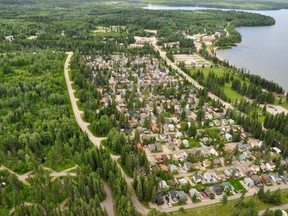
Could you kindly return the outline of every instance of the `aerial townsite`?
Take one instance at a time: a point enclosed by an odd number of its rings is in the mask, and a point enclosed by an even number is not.
[[[288,47],[285,37],[288,33],[288,2],[284,0],[226,0],[220,1],[178,0],[0,0],[0,216],[25,216],[179,216],[287,216],[288,210],[288,79],[286,54]]]

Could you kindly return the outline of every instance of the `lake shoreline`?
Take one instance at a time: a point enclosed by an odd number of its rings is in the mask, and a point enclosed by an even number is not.
[[[245,8],[241,8],[237,7],[233,8],[229,7],[225,7],[219,6],[220,7],[214,6],[208,6],[202,5],[204,6],[199,5],[187,4],[182,5],[176,4],[162,4],[164,5],[144,4],[146,5],[142,7],[142,9],[151,10],[169,10],[169,9],[166,8],[171,8],[170,10],[190,10],[192,10],[187,8],[197,8],[194,10],[221,10],[225,11],[229,10],[244,11],[249,11],[251,12],[256,11],[254,12],[266,10],[269,11],[275,11],[284,9],[288,9],[288,5],[287,8]],[[172,9],[174,8],[180,8],[178,9]],[[165,9],[160,9],[163,8]]]

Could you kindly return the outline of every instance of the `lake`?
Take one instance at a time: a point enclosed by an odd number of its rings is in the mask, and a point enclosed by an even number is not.
[[[285,90],[288,91],[288,55],[286,54],[288,51],[288,9],[283,10],[265,11],[245,11],[250,12],[258,13],[270,16],[276,20],[276,24],[274,26],[256,27],[238,27],[237,30],[242,34],[242,42],[237,46],[223,50],[218,50],[217,54],[220,58],[228,60],[230,64],[234,65],[239,68],[244,68],[254,74],[257,74],[269,80],[272,80],[284,87]],[[198,10],[202,9],[206,10],[212,8],[192,7],[180,7],[158,6],[149,6],[144,9],[157,10]],[[230,9],[222,9],[226,11]]]

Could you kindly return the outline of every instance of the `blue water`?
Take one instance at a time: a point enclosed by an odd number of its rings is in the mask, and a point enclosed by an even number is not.
[[[242,34],[242,42],[237,46],[230,49],[220,50],[217,51],[217,55],[223,59],[228,60],[230,64],[234,65],[239,68],[244,68],[254,74],[257,74],[269,80],[272,80],[284,87],[285,90],[288,91],[288,18],[288,9],[283,10],[263,11],[246,11],[267,15],[272,17],[276,20],[276,24],[274,26],[256,27],[240,27],[236,29]],[[180,7],[158,6],[149,6],[145,9],[156,10],[206,10],[212,8],[192,7]],[[229,9],[220,9],[223,10],[231,10]]]

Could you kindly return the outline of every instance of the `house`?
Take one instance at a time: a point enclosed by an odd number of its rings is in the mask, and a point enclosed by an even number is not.
[[[213,194],[212,190],[208,187],[206,187],[203,192],[209,197],[212,195],[213,195]]]
[[[206,161],[205,159],[202,163],[203,167],[206,167],[204,168],[211,166],[211,161],[206,159]]]
[[[213,188],[216,194],[217,195],[221,195],[223,190],[222,189],[221,185],[220,184],[217,184],[213,185]]]
[[[217,181],[223,181],[221,180],[225,179],[225,175],[221,172],[217,170],[216,169],[213,173],[213,175]]]
[[[194,165],[190,162],[186,161],[185,160],[184,165],[185,170],[190,170],[193,166]]]
[[[228,120],[224,119],[222,119],[221,122],[222,126],[227,126],[229,124]]]
[[[260,177],[256,175],[252,175],[251,177],[252,181],[253,179],[254,185],[259,186],[263,185],[262,184],[261,178]]]
[[[223,162],[222,158],[215,158],[214,161],[214,165],[217,166],[222,166],[224,164],[224,160]]]
[[[175,152],[174,157],[176,160],[185,161],[187,157],[187,153],[186,152],[182,152],[184,153],[176,154]]]
[[[175,126],[173,124],[169,124],[168,127],[169,131],[175,131]]]
[[[190,147],[189,141],[186,139],[185,138],[182,142],[185,147],[186,148]]]
[[[152,152],[157,151],[157,148],[155,144],[148,144],[148,149]]]
[[[266,174],[262,174],[261,179],[261,181],[265,184],[271,184],[271,180],[269,176]]]
[[[224,136],[226,140],[226,141],[231,142],[232,140],[232,135],[228,133],[227,132]]]
[[[169,168],[170,172],[178,172],[178,168],[175,166],[177,165],[171,164],[170,163]]]
[[[195,183],[197,184],[201,183],[202,179],[202,177],[200,175],[196,173],[196,175],[195,173],[192,177]]]
[[[251,178],[247,177],[245,178],[244,179],[244,183],[247,187],[251,188],[255,186],[254,183],[254,182]]]
[[[137,145],[137,149],[138,151],[142,151],[143,149],[143,145],[142,147],[141,143],[138,143]]]
[[[152,124],[151,127],[151,131],[154,133],[158,132],[158,128],[156,124]]]
[[[183,135],[184,134],[180,132],[176,132],[175,136],[176,136],[177,139],[182,137]]]
[[[274,152],[278,154],[281,154],[282,151],[278,148],[277,147],[273,147],[272,150]]]
[[[189,193],[192,199],[194,196],[195,195],[197,199],[201,199],[200,194],[199,190],[198,192],[197,189],[193,188],[189,190]]]
[[[171,179],[170,181],[169,179],[169,185],[174,186],[172,187],[177,186],[177,183],[175,179]]]
[[[158,151],[162,151],[162,145],[158,143],[156,143],[155,145],[156,147],[157,152]]]
[[[263,172],[267,172],[268,171],[266,165],[263,163],[262,162],[259,166],[261,171]]]
[[[178,195],[177,191],[173,190],[169,190],[168,193],[168,197],[170,198],[171,202],[175,203],[178,202]]]
[[[222,124],[221,123],[220,121],[216,119],[216,120],[213,121],[214,125],[217,127],[218,127]]]
[[[175,150],[175,146],[174,142],[170,141],[166,144],[167,146],[170,150]]]
[[[164,134],[160,134],[158,137],[158,141],[161,142],[166,142],[167,140],[167,136]]]
[[[230,182],[223,182],[222,184],[224,188],[225,191],[229,190],[228,191],[232,189],[232,186]]]
[[[207,183],[208,184],[210,184],[214,182],[215,180],[211,174],[212,173],[206,172],[203,174],[203,177]]]
[[[156,204],[159,205],[163,205],[164,203],[164,199],[162,194],[161,193],[157,193],[156,195],[156,199],[154,200],[156,200]]]
[[[257,165],[254,164],[250,166],[250,171],[256,174],[258,172],[260,172],[260,167]]]
[[[267,163],[266,162],[266,167],[268,171],[273,171],[276,167],[276,165],[271,161]]]
[[[159,183],[159,187],[164,189],[169,188],[169,187],[166,181],[165,180],[161,180]]]
[[[188,199],[186,193],[183,191],[177,191],[177,195],[179,200],[187,201]]]
[[[169,168],[165,165],[164,164],[160,164],[159,166],[161,170],[163,170],[165,172],[169,172]]]
[[[188,183],[188,181],[184,178],[180,179],[178,181],[181,186],[187,185]]]
[[[237,159],[240,161],[245,161],[246,159],[246,155],[244,154],[240,154],[242,155],[237,156]]]
[[[219,155],[217,151],[213,148],[210,149],[210,154],[216,156],[218,156]]]
[[[232,174],[229,169],[225,169],[224,171],[224,175],[225,174],[227,178],[229,178],[233,175]]]

